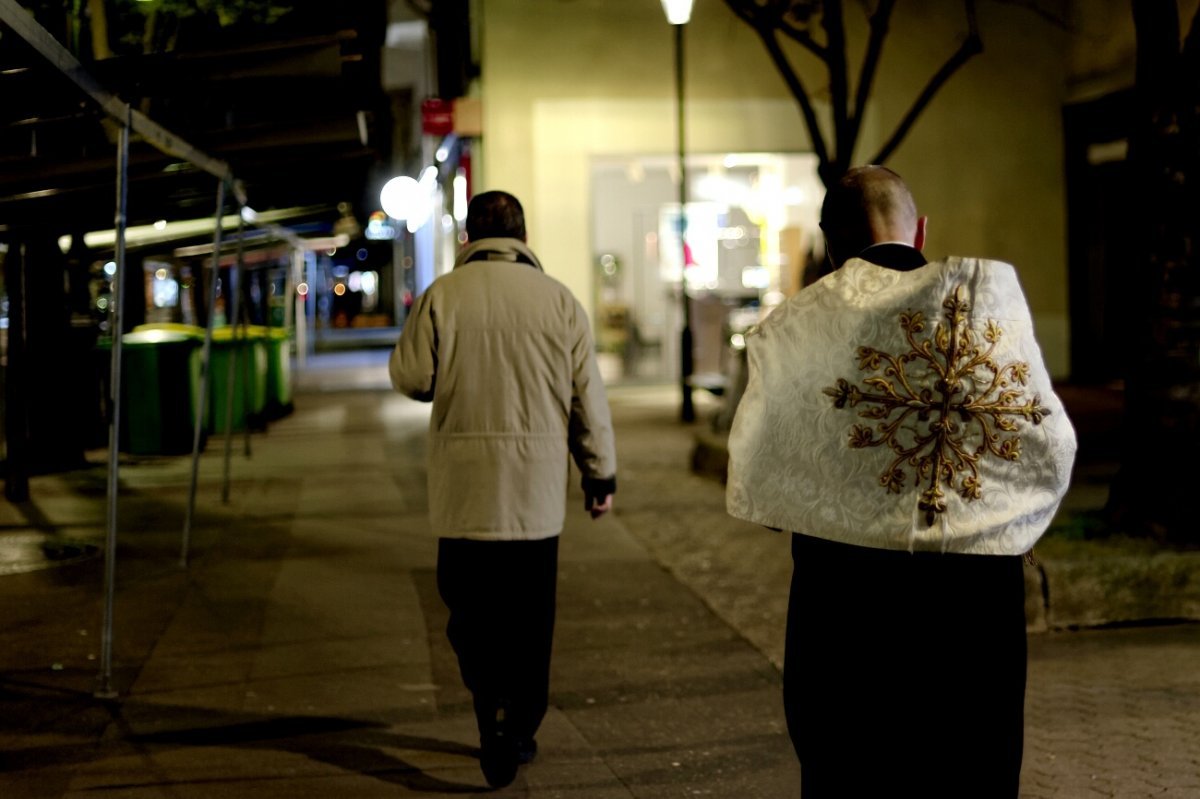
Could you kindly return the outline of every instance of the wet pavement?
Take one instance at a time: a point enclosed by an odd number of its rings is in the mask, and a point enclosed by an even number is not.
[[[119,697],[102,702],[93,696],[99,671],[105,502],[104,453],[93,453],[94,469],[33,478],[28,505],[0,509],[0,611],[0,797],[406,797],[487,791],[477,766],[473,717],[443,630],[446,619],[434,583],[434,542],[428,533],[422,468],[427,408],[387,392],[381,357],[375,354],[300,372],[295,412],[255,438],[249,458],[235,447],[228,505],[220,501],[224,444],[216,436],[204,455],[187,569],[179,564],[190,467],[187,457],[123,458],[111,683]],[[786,538],[725,517],[721,484],[689,470],[693,438],[716,403],[700,396],[701,423],[677,423],[677,397],[669,386],[612,389],[622,479],[614,514],[592,523],[573,491],[563,543],[551,702],[537,758],[500,797],[796,797],[799,772],[782,723],[779,670],[790,563]],[[1023,797],[1198,797],[1200,791],[1200,625],[1174,624],[1031,634]]]

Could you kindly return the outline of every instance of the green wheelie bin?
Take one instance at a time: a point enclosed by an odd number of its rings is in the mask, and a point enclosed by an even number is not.
[[[209,392],[209,407],[207,417],[207,428],[210,433],[224,433],[226,424],[227,398],[232,390],[232,409],[231,430],[260,429],[264,426],[267,400],[268,366],[268,351],[267,338],[258,330],[249,326],[245,329],[234,327],[214,328],[210,365]],[[229,378],[230,358],[234,358],[232,385]]]
[[[264,413],[268,420],[279,419],[291,413],[293,409],[291,362],[291,337],[287,328],[270,326],[250,326],[251,333],[262,340],[266,349],[267,364]]]
[[[199,397],[201,338],[188,332],[140,328],[122,336],[120,451],[141,455],[168,455],[190,453],[193,447],[195,415]],[[97,352],[111,360],[112,338],[104,338],[97,343]]]

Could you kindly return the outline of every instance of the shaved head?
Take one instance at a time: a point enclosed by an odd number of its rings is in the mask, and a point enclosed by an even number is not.
[[[853,168],[828,189],[821,211],[821,227],[825,234],[831,260],[836,267],[873,244],[890,241],[902,242],[920,248],[923,243],[923,220],[919,219],[914,201],[908,187],[897,173],[883,166],[872,165]]]

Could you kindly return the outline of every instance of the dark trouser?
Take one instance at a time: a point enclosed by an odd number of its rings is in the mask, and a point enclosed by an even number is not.
[[[438,591],[451,613],[446,633],[457,655],[464,684],[472,692],[481,737],[493,733],[498,715],[504,716],[507,735],[515,739],[532,739],[547,711],[550,661],[555,617],[558,537],[532,541],[485,541],[439,538],[438,563]]]
[[[896,552],[838,544],[807,536],[792,535],[794,565],[785,644],[784,703],[789,732],[800,762],[803,799],[834,797],[898,797],[995,799],[1017,798],[1023,747],[1026,658],[1023,564],[1019,556],[978,556]]]

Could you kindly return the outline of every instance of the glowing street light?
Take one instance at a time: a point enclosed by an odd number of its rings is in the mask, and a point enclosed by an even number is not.
[[[380,199],[381,207],[388,216],[398,220],[408,220],[419,212],[420,198],[421,189],[417,181],[409,176],[400,176],[391,179],[385,183],[381,190]]]
[[[677,100],[677,115],[679,191],[679,236],[681,251],[681,298],[683,322],[681,336],[681,368],[680,373],[682,397],[680,420],[691,423],[695,417],[691,381],[694,364],[693,341],[690,304],[687,289],[687,248],[686,241],[687,219],[686,211],[687,187],[685,160],[684,27],[690,20],[693,0],[661,0],[668,23],[675,28],[675,61]]]
[[[693,5],[693,0],[662,0],[663,9],[669,23],[673,25],[684,25],[689,22]]]

